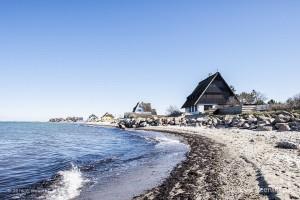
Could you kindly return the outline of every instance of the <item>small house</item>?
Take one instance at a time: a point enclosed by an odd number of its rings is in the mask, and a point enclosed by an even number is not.
[[[114,121],[114,116],[111,114],[107,112],[101,117],[101,121],[104,122],[110,122]]]
[[[157,115],[157,113],[155,109],[152,109],[151,104],[151,103],[138,102],[135,107],[134,107],[132,112],[135,113],[140,114],[144,114]]]
[[[195,114],[204,113],[213,110],[213,111],[219,108],[223,108],[231,106],[240,104],[238,99],[230,87],[223,78],[219,72],[217,72],[200,82],[191,94],[187,98],[185,102],[182,107],[187,114]]]

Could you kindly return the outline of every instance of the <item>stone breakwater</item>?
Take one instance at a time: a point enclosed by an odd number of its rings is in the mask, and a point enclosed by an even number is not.
[[[205,127],[212,128],[230,128],[234,127],[236,128],[252,130],[261,131],[269,131],[276,130],[281,132],[284,131],[300,131],[300,114],[291,112],[283,111],[278,112],[252,113],[236,115],[204,115],[192,116],[170,117],[158,117],[154,116],[149,118],[142,118],[138,117],[134,118],[126,118],[119,121],[118,126],[121,128],[135,128],[151,126],[165,126],[169,125],[180,126]]]

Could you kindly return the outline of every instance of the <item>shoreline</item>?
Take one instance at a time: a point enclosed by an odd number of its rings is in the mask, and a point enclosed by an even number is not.
[[[190,149],[186,156],[185,160],[178,164],[176,166],[171,172],[168,178],[163,180],[162,184],[134,198],[134,200],[147,199],[196,199],[199,194],[203,197],[210,197],[214,199],[220,198],[221,191],[220,184],[217,180],[219,170],[211,171],[211,165],[218,165],[219,157],[221,156],[220,152],[221,145],[216,143],[209,139],[201,136],[193,137],[193,136],[182,133],[179,134],[174,132],[161,130],[159,132],[171,134],[182,137],[185,142],[189,145]],[[200,191],[198,186],[201,184],[196,180],[202,177],[209,185],[209,186]],[[153,131],[157,131],[159,130],[148,128],[144,128],[142,129],[138,129],[136,130]],[[200,148],[206,149],[205,151],[199,152]],[[198,162],[202,159],[207,161],[202,163]],[[205,174],[205,177],[202,176]]]
[[[136,199],[176,199],[175,193],[185,199],[290,199],[300,199],[300,149],[282,149],[276,147],[277,142],[284,140],[300,143],[300,134],[296,132],[256,131],[234,129],[220,129],[167,126],[157,127],[147,127],[140,129],[143,130],[165,132],[181,136],[187,139],[191,147],[191,151],[188,155],[186,160],[177,166],[163,184],[135,198]],[[213,159],[209,161],[209,155],[214,155]],[[202,162],[208,163],[203,169]],[[207,150],[202,148],[209,144]],[[212,176],[214,180],[207,178],[208,176]],[[194,182],[189,181],[194,179]]]
[[[164,179],[161,184],[135,197],[134,200],[149,199],[250,199],[300,199],[300,150],[282,149],[276,147],[277,142],[282,141],[290,141],[300,144],[300,136],[299,132],[285,132],[244,130],[232,128],[222,128],[218,129],[214,128],[194,127],[166,126],[149,126],[130,130],[136,130],[161,132],[170,134],[181,137],[190,146],[190,150],[187,154],[186,159],[177,165],[171,172],[168,178]]]
[[[146,128],[139,128],[138,130],[162,132],[178,136],[183,137],[190,147],[190,151],[188,152],[185,160],[180,163],[173,169],[168,178],[164,180],[162,184],[134,198],[134,200],[163,199],[235,199],[239,196],[239,199],[259,199],[259,189],[255,184],[255,176],[250,177],[241,175],[241,169],[232,167],[229,171],[224,168],[229,165],[236,165],[243,161],[229,155],[224,144],[215,141],[205,136],[201,135],[190,134],[190,132],[167,129],[163,127],[148,127]],[[253,171],[250,173],[254,174],[256,172]]]
[[[131,199],[147,190],[157,186],[161,184],[162,180],[166,179],[171,171],[177,164],[181,162],[185,159],[185,155],[188,150],[188,145],[181,142],[181,140],[173,135],[166,135],[162,133],[156,131],[152,133],[143,131],[125,130],[127,132],[134,132],[128,134],[135,134],[137,135],[142,134],[148,138],[153,138],[153,142],[156,138],[160,147],[157,148],[162,149],[166,149],[162,146],[168,146],[166,151],[162,154],[150,157],[146,156],[144,161],[140,162],[141,158],[138,158],[137,161],[141,163],[139,165],[133,164],[123,172],[109,178],[93,186],[93,190],[83,190],[80,195],[75,199],[82,200],[88,199],[90,200],[97,199],[110,200],[112,199],[117,200]],[[171,152],[173,148],[174,152],[172,154]],[[169,162],[165,162],[165,160],[169,160]],[[173,147],[169,146],[171,143]]]

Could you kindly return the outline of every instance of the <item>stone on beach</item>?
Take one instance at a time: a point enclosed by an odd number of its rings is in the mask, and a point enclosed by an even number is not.
[[[258,131],[272,131],[273,129],[273,127],[271,126],[259,126],[255,129]]]
[[[285,115],[281,114],[280,113],[277,117],[276,115],[275,122],[276,123],[285,123],[289,121],[290,120],[290,116]]]
[[[244,123],[243,126],[244,129],[249,129],[250,127],[251,126],[247,123]]]
[[[277,148],[290,149],[298,149],[299,145],[293,142],[287,141],[279,141],[281,142],[277,142],[276,146]]]
[[[286,131],[290,131],[290,128],[288,124],[286,123],[276,123],[275,126],[278,130],[279,132]]]

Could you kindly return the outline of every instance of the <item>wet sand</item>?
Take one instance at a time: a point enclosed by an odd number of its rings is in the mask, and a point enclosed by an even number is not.
[[[268,199],[268,197],[259,194],[259,187],[257,184],[257,180],[256,173],[250,163],[248,163],[243,159],[232,155],[224,144],[220,143],[201,135],[193,134],[183,130],[179,130],[165,129],[157,127],[147,127],[142,130],[166,132],[183,137],[190,146],[190,151],[187,155],[186,159],[175,167],[168,178],[159,186],[145,192],[145,193],[134,198],[135,200],[162,199],[234,199]]]

